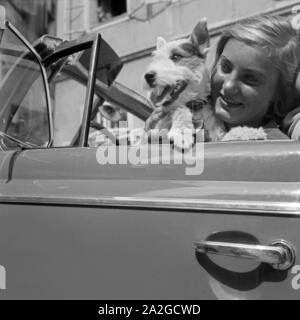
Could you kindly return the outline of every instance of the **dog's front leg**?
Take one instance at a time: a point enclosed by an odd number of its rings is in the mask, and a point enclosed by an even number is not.
[[[172,124],[171,128],[168,133],[168,137],[173,143],[175,148],[182,150],[187,150],[191,148],[193,144],[194,140],[193,132],[194,128],[192,120],[192,114],[190,110],[185,105],[180,105],[175,108],[172,114]]]

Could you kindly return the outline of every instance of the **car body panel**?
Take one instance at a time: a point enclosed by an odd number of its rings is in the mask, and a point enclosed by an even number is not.
[[[292,287],[293,274],[289,271],[280,272],[250,261],[223,257],[209,259],[195,253],[194,244],[198,239],[205,239],[216,232],[233,232],[232,241],[236,232],[251,235],[260,243],[267,245],[277,238],[289,241],[297,249],[300,218],[298,163],[298,143],[285,142],[250,143],[242,150],[241,144],[210,144],[206,145],[204,172],[198,176],[186,176],[184,165],[147,165],[143,166],[117,165],[98,165],[96,158],[97,148],[63,148],[39,150],[25,150],[16,156],[10,180],[0,183],[0,247],[1,257],[10,275],[7,284],[9,290],[1,293],[3,298],[112,299],[240,299],[284,298],[297,299],[298,293]],[[280,146],[287,150],[285,157],[280,151],[275,157],[273,150]],[[283,158],[289,169],[282,173]],[[252,148],[256,150],[256,156],[246,157],[254,152]],[[245,177],[241,174],[241,168],[245,168]]]
[[[194,252],[194,242],[199,239],[203,239],[216,232],[235,231],[244,232],[257,238],[261,244],[270,244],[274,239],[282,238],[295,245],[299,240],[299,215],[281,217],[281,215],[266,216],[263,212],[254,214],[250,212],[211,212],[204,210],[177,210],[152,208],[150,203],[147,208],[139,208],[81,205],[71,206],[67,204],[55,205],[21,204],[0,204],[1,219],[0,232],[0,241],[1,261],[7,269],[7,290],[0,293],[2,299],[191,299],[297,299],[299,294],[292,286],[293,275],[291,271],[276,271],[267,266],[260,266],[251,261],[220,257],[212,263]],[[299,265],[298,258],[295,265]]]
[[[217,143],[209,143],[203,144],[203,150],[195,150],[194,158],[203,157],[204,168],[201,174],[187,176],[184,154],[182,164],[154,164],[151,155],[155,153],[149,148],[148,157],[141,157],[140,163],[146,158],[146,164],[131,165],[129,160],[127,164],[119,164],[117,155],[116,163],[100,165],[97,159],[97,148],[61,148],[26,150],[19,152],[14,169],[14,176],[24,179],[34,176],[48,179],[60,173],[67,178],[95,178],[124,179],[132,177],[133,171],[135,177],[143,176],[149,179],[188,179],[195,180],[240,181],[285,182],[299,182],[300,172],[298,165],[300,154],[299,147],[300,143],[292,141],[270,141],[250,142]],[[81,171],[75,170],[77,166],[81,166]],[[112,150],[119,148],[111,145]],[[127,153],[130,148],[125,146]],[[159,145],[152,146],[158,149]]]

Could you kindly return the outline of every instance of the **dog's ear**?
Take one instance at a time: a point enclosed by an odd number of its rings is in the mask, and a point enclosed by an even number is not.
[[[166,44],[167,42],[164,38],[160,37],[157,38],[156,49],[158,50]]]
[[[209,35],[207,27],[207,20],[206,18],[202,18],[194,28],[191,34],[190,39],[191,42],[198,47],[200,52],[205,55],[209,49]]]

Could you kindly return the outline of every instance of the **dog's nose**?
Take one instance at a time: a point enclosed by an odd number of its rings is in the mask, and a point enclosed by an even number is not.
[[[145,77],[146,82],[151,86],[152,84],[153,86],[156,76],[156,72],[152,71],[151,72],[147,72],[144,77]]]

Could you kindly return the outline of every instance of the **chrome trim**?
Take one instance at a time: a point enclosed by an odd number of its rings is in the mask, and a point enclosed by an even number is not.
[[[256,244],[248,244],[234,243],[211,241],[200,240],[195,242],[195,249],[197,253],[207,254],[211,254],[220,255],[252,260],[256,260],[261,263],[265,263],[269,264],[276,270],[286,270],[290,268],[294,265],[295,261],[295,252],[291,244],[284,240],[278,240],[274,241],[268,246]]]
[[[84,110],[82,122],[82,129],[80,133],[79,146],[87,146],[89,131],[90,126],[89,123],[92,108],[93,104],[94,94],[96,79],[97,65],[101,42],[101,35],[97,33],[92,49],[90,60],[90,65],[89,70],[87,87],[85,101],[84,106]]]
[[[125,197],[113,197],[65,196],[43,195],[39,196],[33,195],[0,195],[0,203],[16,203],[60,205],[89,206],[121,207],[128,208],[140,208],[146,210],[156,209],[171,210],[200,211],[207,211],[208,213],[227,212],[234,213],[234,212],[255,214],[256,213],[262,213],[265,215],[287,215],[300,216],[300,203],[295,202],[291,203],[273,202],[247,201],[214,200],[206,199],[173,199],[163,198],[159,199],[155,198]]]

